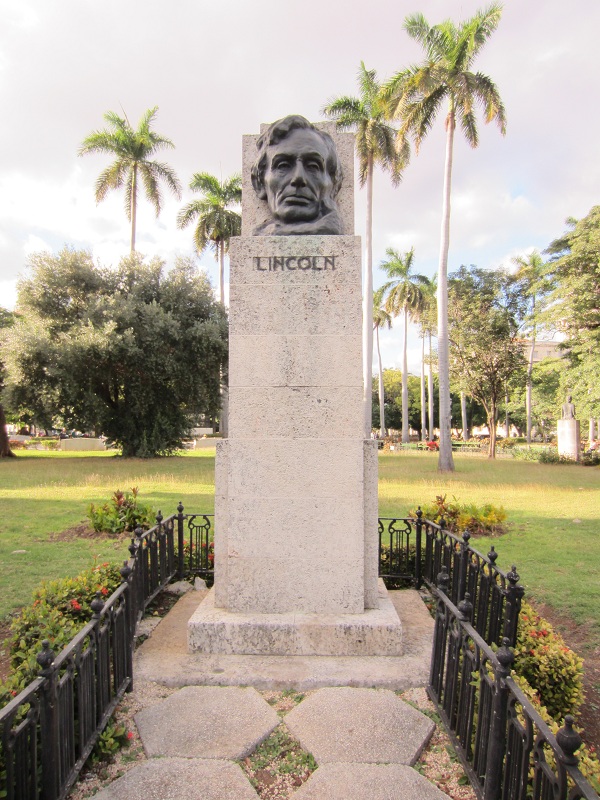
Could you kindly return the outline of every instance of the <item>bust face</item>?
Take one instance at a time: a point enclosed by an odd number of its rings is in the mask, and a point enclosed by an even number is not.
[[[285,223],[313,221],[325,213],[322,203],[323,199],[331,196],[333,184],[327,169],[327,151],[326,146],[319,134],[309,129],[297,128],[292,130],[288,136],[267,149],[267,164],[264,175],[264,187],[268,204],[273,217]]]

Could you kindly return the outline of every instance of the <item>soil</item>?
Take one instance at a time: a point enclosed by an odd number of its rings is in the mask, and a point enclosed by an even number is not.
[[[82,538],[87,539],[108,539],[116,541],[131,537],[132,533],[127,533],[111,535],[104,532],[97,532],[90,526],[88,522],[82,522],[78,524],[60,532],[52,533],[48,537],[50,541],[69,541]]]

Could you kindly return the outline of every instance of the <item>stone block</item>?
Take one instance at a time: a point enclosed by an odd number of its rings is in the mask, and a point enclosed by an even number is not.
[[[562,419],[557,421],[557,438],[558,454],[575,461],[579,461],[581,457],[580,436],[580,424],[579,420],[573,419]]]
[[[313,335],[282,335],[278,334],[262,335],[230,335],[229,383],[230,391],[235,387],[270,386],[356,386],[361,384],[362,340],[360,334],[346,335],[333,334]]]
[[[361,387],[279,387],[238,387],[230,392],[229,417],[229,429],[231,438],[257,438],[270,435],[284,438],[303,438],[362,439],[363,419],[363,399]]]

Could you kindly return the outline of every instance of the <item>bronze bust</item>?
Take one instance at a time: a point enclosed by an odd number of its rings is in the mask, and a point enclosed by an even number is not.
[[[342,221],[335,200],[342,183],[342,170],[333,139],[326,133],[320,131],[302,116],[292,115],[275,122],[257,140],[258,157],[251,170],[252,185],[259,198],[266,201],[271,215],[253,230],[253,235],[261,236],[278,235],[341,235],[343,231]]]

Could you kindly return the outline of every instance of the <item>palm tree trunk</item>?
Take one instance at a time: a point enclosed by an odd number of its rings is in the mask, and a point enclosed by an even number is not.
[[[385,421],[385,410],[384,406],[385,400],[384,392],[383,373],[379,339],[378,326],[375,329],[378,360],[378,373],[379,377],[378,382],[378,389],[380,412],[380,437],[384,438],[386,434]]]
[[[365,438],[370,438],[372,423],[372,371],[373,349],[373,285],[372,262],[372,229],[373,207],[373,160],[371,154],[368,158],[366,187],[367,193],[366,249],[365,256],[365,268],[363,290],[363,391]]]
[[[433,384],[432,348],[432,336],[430,331],[429,334],[429,353],[428,376],[428,412],[429,434],[429,441],[433,440],[434,430],[434,407]]]
[[[451,406],[449,380],[448,302],[447,268],[449,247],[450,221],[450,201],[455,117],[452,105],[447,120],[447,134],[442,219],[437,298],[438,316],[438,367],[439,389],[439,424],[440,434],[438,467],[439,471],[454,471],[451,436]]]
[[[131,254],[135,253],[136,231],[137,203],[137,164],[134,162],[133,169],[132,180],[131,203]]]
[[[425,334],[422,330],[421,366],[420,385],[421,422],[421,429],[420,436],[421,440],[425,440],[427,435],[426,426],[425,388]]]
[[[595,421],[593,417],[589,417],[589,439],[590,443],[595,440]]]
[[[526,430],[527,444],[531,445],[532,411],[532,376],[536,334],[535,324],[532,333],[532,339],[531,348],[529,356],[526,385]],[[535,313],[535,294],[533,297],[533,313]]]
[[[223,242],[218,243],[219,253],[219,299],[220,303],[224,305],[224,251],[225,243]]]
[[[404,327],[403,348],[402,371],[402,443],[409,443],[408,397],[408,385],[407,362],[407,340],[408,318],[408,311],[405,305],[404,310]]]
[[[465,393],[461,392],[460,398],[461,402],[461,413],[462,435],[463,441],[468,441],[468,425],[467,418],[466,397]]]

